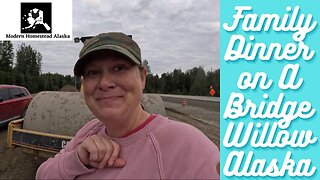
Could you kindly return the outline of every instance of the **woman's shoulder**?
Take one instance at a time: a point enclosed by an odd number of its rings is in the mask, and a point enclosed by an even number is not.
[[[192,125],[174,120],[169,119],[169,118],[158,115],[157,119],[158,118],[159,118],[161,122],[159,122],[158,127],[155,129],[154,133],[155,137],[161,141],[163,139],[170,139],[170,142],[177,144],[185,144],[189,146],[189,145],[194,143],[194,144],[213,145],[213,142],[201,131]]]
[[[157,118],[160,119],[161,122],[160,122],[156,131],[158,133],[171,135],[172,134],[188,136],[192,135],[193,137],[195,134],[198,135],[205,136],[200,130],[189,124],[175,120],[169,119],[171,118],[160,116],[162,115],[157,115]]]
[[[163,117],[161,117],[158,126],[153,133],[154,137],[150,139],[152,139],[158,154],[161,154],[161,158],[164,170],[168,179],[177,177],[182,178],[193,177],[210,179],[217,178],[218,174],[215,170],[218,163],[220,155],[218,147],[205,135],[198,129],[191,125],[186,123],[180,122]],[[175,171],[170,170],[175,168]],[[182,174],[181,172],[187,172]]]

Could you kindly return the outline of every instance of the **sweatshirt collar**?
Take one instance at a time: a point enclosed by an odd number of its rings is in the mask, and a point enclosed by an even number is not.
[[[148,123],[141,129],[125,137],[119,138],[109,137],[106,133],[106,127],[102,128],[98,134],[102,135],[107,136],[116,142],[122,147],[123,147],[127,146],[137,141],[146,136],[156,128],[161,121],[162,118],[165,118],[158,114],[156,114],[153,120]]]

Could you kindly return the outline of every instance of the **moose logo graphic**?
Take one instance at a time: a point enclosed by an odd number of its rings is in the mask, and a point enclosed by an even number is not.
[[[21,3],[21,33],[50,33],[52,32],[51,23],[51,16],[52,18],[51,9],[51,3]]]

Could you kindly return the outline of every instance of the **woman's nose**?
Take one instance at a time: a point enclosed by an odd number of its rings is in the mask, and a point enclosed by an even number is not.
[[[110,88],[114,88],[115,86],[114,78],[108,73],[104,72],[101,76],[99,80],[98,87],[102,89],[106,90]]]

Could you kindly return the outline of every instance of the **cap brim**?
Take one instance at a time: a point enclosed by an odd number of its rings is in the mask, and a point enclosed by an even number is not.
[[[89,54],[91,54],[96,51],[103,50],[112,50],[120,53],[126,56],[136,64],[140,65],[140,62],[137,57],[136,57],[130,52],[126,49],[119,46],[113,45],[104,45],[94,48],[82,55],[82,57],[78,59],[74,67],[74,75],[79,77],[82,75],[84,66],[84,61],[85,63],[86,59],[85,57]]]

